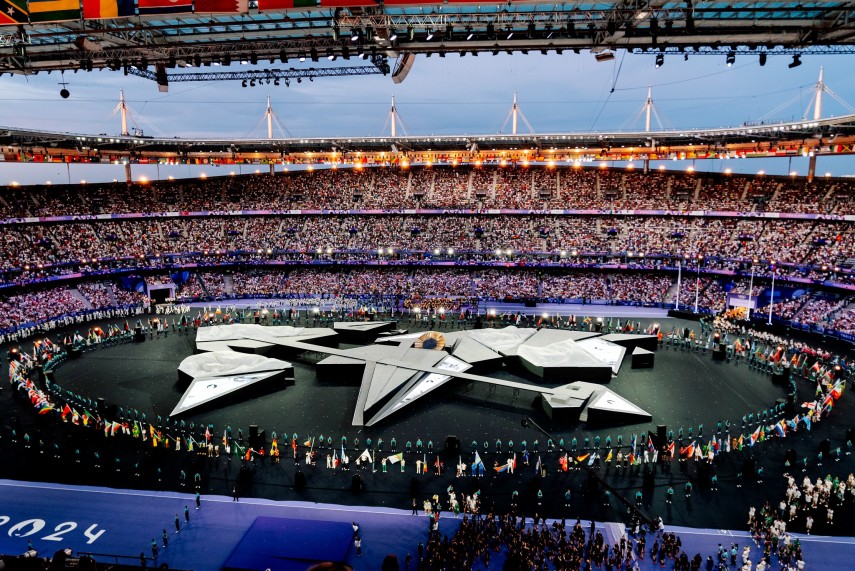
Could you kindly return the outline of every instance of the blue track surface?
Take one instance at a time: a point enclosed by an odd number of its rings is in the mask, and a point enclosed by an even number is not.
[[[0,480],[0,553],[19,554],[26,550],[28,540],[45,556],[67,546],[78,551],[126,555],[137,559],[141,551],[151,556],[150,542],[156,537],[160,546],[158,563],[166,562],[172,568],[202,571],[219,571],[259,518],[285,518],[304,521],[305,533],[318,533],[318,522],[340,523],[342,535],[348,537],[344,558],[357,571],[378,569],[383,558],[390,553],[396,554],[402,562],[407,552],[414,554],[418,543],[425,540],[428,522],[424,516],[411,516],[408,510],[354,507],[251,499],[234,502],[228,497],[204,497],[201,510],[195,510],[192,495],[169,492],[151,492]],[[855,556],[855,538],[798,536],[802,543],[808,569],[851,569]],[[745,532],[680,528],[668,528],[680,535],[686,554],[715,554],[718,543],[748,545],[749,539]],[[358,558],[350,540],[352,520],[359,523],[364,555]],[[440,531],[451,536],[461,521],[447,516],[440,521]],[[281,538],[282,530],[274,532],[262,526],[254,541],[264,543],[265,529]],[[345,546],[344,539],[335,542],[339,547],[330,552],[337,558]],[[309,555],[316,556],[318,544],[313,539],[307,547]],[[163,550],[161,538],[164,528],[169,536],[169,547]],[[175,534],[174,520],[176,513],[181,519],[181,531]],[[190,509],[190,524],[184,524],[184,506]],[[760,550],[752,544],[753,561],[758,561]],[[501,568],[500,557],[495,557],[490,565],[494,568]],[[645,560],[640,569],[655,569]]]

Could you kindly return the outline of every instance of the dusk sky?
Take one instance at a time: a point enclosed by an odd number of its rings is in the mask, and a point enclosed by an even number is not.
[[[409,135],[500,133],[517,91],[520,107],[536,132],[643,129],[644,123],[639,114],[651,83],[654,101],[665,128],[735,127],[746,121],[776,121],[802,118],[812,95],[821,64],[825,70],[825,83],[845,101],[855,103],[855,79],[851,72],[851,56],[802,56],[803,65],[789,70],[790,56],[770,57],[765,67],[759,66],[756,56],[737,56],[734,67],[726,68],[724,56],[667,56],[663,68],[654,69],[654,55],[619,54],[613,62],[597,63],[591,53],[561,55],[532,53],[526,55],[419,57],[406,80],[398,86],[384,76],[325,78],[299,84],[242,88],[240,82],[172,83],[168,94],[159,93],[154,82],[112,71],[65,73],[71,97],[63,101],[59,95],[61,77],[57,72],[28,77],[3,77],[0,83],[0,125],[83,133],[117,135],[120,131],[119,115],[112,115],[121,88],[136,118],[130,122],[148,135],[175,137],[264,137],[267,129],[262,120],[268,93],[277,116],[294,137],[388,135],[387,114],[393,94]],[[65,181],[124,179],[124,171],[115,167],[72,165],[70,174],[63,165],[0,165],[0,185],[15,180],[22,184]],[[729,167],[735,172],[806,173],[806,159],[782,160],[742,160],[698,162],[697,170],[722,170]],[[817,173],[828,171],[835,176],[855,174],[855,159],[820,157]],[[197,176],[196,171],[185,166],[159,169],[136,167],[134,176]],[[822,116],[842,115],[852,111],[825,95]],[[204,68],[211,71],[241,69],[234,64],[229,68]],[[311,62],[289,62],[289,66],[310,66]],[[668,163],[667,168],[681,169],[688,165]],[[265,62],[255,68],[284,66]],[[366,63],[353,58],[350,65]],[[208,174],[227,174],[208,169]]]

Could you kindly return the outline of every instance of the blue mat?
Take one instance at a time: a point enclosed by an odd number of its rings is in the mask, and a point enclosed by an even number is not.
[[[313,563],[324,561],[344,561],[353,538],[353,529],[349,523],[329,521],[267,517],[256,517],[256,519],[229,557],[223,567],[225,571],[265,570],[280,571],[304,570]]]

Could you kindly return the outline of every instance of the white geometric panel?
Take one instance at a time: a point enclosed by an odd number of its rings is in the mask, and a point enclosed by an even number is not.
[[[568,338],[545,346],[535,347],[524,344],[519,347],[518,352],[519,357],[537,367],[570,367],[574,368],[601,367],[608,365],[594,355],[587,351],[580,343]]]
[[[576,342],[579,346],[602,362],[610,366],[614,374],[617,375],[623,360],[626,350],[626,348],[598,337],[581,340]]]
[[[443,385],[452,377],[448,375],[444,375],[437,373],[422,373],[419,379],[411,382],[395,397],[365,424],[371,426],[399,410],[411,404],[418,399]],[[434,368],[457,372],[464,372],[472,366],[448,354]]]
[[[194,378],[217,376],[238,375],[266,371],[279,371],[293,367],[290,363],[276,359],[269,358],[255,354],[240,353],[231,351],[213,351],[190,356],[186,358],[180,363],[178,370],[188,376]]]
[[[208,327],[198,328],[196,335],[196,342],[224,341],[242,339],[251,339],[275,343],[277,338],[287,338],[300,336],[306,334],[306,328],[297,328],[289,326],[264,326],[256,324],[232,324],[230,325],[216,325]]]
[[[174,416],[193,408],[220,398],[226,395],[246,388],[260,381],[279,375],[283,371],[268,371],[270,372],[251,373],[239,375],[197,378],[193,380],[176,406],[169,415]]]
[[[589,403],[588,408],[606,412],[621,414],[626,414],[651,417],[651,415],[639,407],[608,389],[604,389],[602,393],[591,403]]]
[[[520,344],[536,333],[537,329],[527,328],[518,328],[514,326],[509,326],[501,329],[489,329],[473,330],[468,333],[470,337],[489,348],[501,354],[515,353]]]

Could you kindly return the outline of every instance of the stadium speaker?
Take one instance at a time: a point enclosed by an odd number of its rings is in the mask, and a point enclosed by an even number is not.
[[[168,77],[166,71],[166,65],[163,63],[157,63],[155,67],[155,77],[158,88],[160,92],[168,92]]]
[[[261,448],[262,444],[259,438],[259,431],[257,425],[250,425],[249,430],[249,436],[248,441],[250,447],[257,450]]]
[[[656,440],[657,438],[657,446],[661,446],[667,443],[667,425],[657,425]]]
[[[294,482],[294,486],[295,490],[303,490],[306,485],[306,481],[305,474],[300,470],[298,470],[295,475]]]
[[[420,492],[420,483],[417,478],[413,477],[410,483],[410,493],[411,497],[417,497]]]
[[[831,446],[830,440],[826,438],[820,442],[820,450],[822,454],[826,456],[830,454]]]
[[[851,428],[846,431],[846,440],[850,442],[855,442],[855,428]]]
[[[460,442],[459,438],[453,435],[449,435],[446,437],[445,452],[452,454],[459,454],[461,449]]]
[[[474,328],[475,329],[483,329],[483,320],[481,316],[477,316],[475,321]]]
[[[354,474],[352,477],[351,490],[353,493],[357,493],[361,492],[364,488],[361,476],[358,474]]]
[[[415,59],[415,54],[408,52],[400,55],[396,63],[395,69],[392,75],[393,83],[398,84],[404,81],[413,66]]]
[[[797,460],[797,455],[795,449],[788,449],[785,454],[785,462],[788,462],[790,466],[794,466]]]
[[[535,300],[531,300],[527,299],[524,304],[526,308],[532,308],[537,306],[537,304]]]
[[[106,401],[104,397],[98,397],[96,401],[97,402],[96,407],[96,409],[98,413],[103,415],[106,411]]]
[[[796,392],[791,392],[787,394],[786,406],[786,410],[787,414],[793,414],[795,411],[795,404]]]

